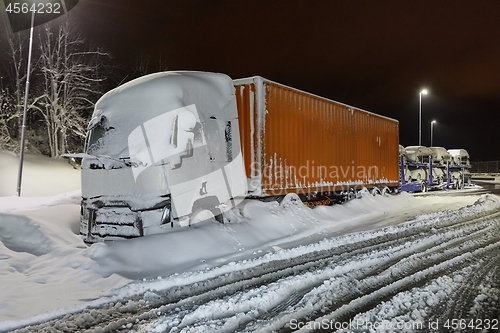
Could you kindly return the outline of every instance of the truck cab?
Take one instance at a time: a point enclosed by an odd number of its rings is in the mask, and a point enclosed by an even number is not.
[[[136,237],[159,232],[166,227],[191,225],[193,215],[202,210],[220,221],[223,210],[236,206],[236,200],[245,196],[247,182],[240,147],[239,127],[234,88],[231,78],[222,74],[195,72],[164,72],[145,76],[127,83],[106,93],[96,104],[92,119],[89,124],[82,167],[82,186],[81,233],[87,242]]]

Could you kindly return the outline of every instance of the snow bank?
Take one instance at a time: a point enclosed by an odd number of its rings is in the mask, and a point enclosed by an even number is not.
[[[238,210],[234,211],[228,216],[232,223],[222,225],[212,221],[208,221],[194,225],[189,228],[178,228],[166,233],[130,240],[126,242],[113,242],[96,244],[86,251],[85,255],[99,263],[100,273],[105,277],[115,272],[131,279],[153,278],[159,275],[167,275],[179,272],[200,270],[230,262],[258,257],[261,253],[274,252],[282,248],[289,248],[301,243],[318,241],[328,236],[385,224],[384,219],[396,207],[406,206],[418,200],[407,194],[392,198],[367,196],[361,200],[357,200],[342,206],[309,208],[291,195],[284,199],[281,205],[276,202],[265,203],[258,201],[248,201]]]
[[[247,260],[278,251],[316,242],[323,239],[363,230],[368,230],[402,223],[416,215],[434,212],[444,209],[455,209],[472,204],[477,200],[476,196],[432,198],[416,198],[406,193],[395,196],[372,196],[366,191],[361,198],[342,205],[322,206],[311,209],[305,206],[292,195],[287,196],[280,204],[273,202],[248,201],[237,210],[232,211],[228,217],[231,222],[223,225],[212,221],[207,221],[188,228],[172,229],[167,233],[129,240],[125,242],[111,242],[95,244],[85,251],[85,255],[97,262],[100,275],[107,276],[116,273],[131,279],[149,279],[181,272],[202,270],[232,262]],[[498,201],[480,209],[490,209],[500,206]]]
[[[130,280],[117,276],[104,278],[96,272],[97,264],[82,254],[86,247],[79,234],[80,171],[74,169],[67,161],[54,159],[34,154],[27,154],[24,165],[23,182],[21,197],[14,196],[17,184],[18,158],[10,152],[0,151],[0,284],[5,287],[0,289],[0,331],[14,321],[46,313],[53,316],[61,312],[61,308],[73,307],[85,300],[101,297],[109,293],[114,288],[125,285]],[[47,315],[31,321],[43,320]]]
[[[21,214],[0,214],[0,273],[0,283],[9,288],[0,288],[0,320],[16,320],[67,307],[72,307],[85,299],[97,298],[107,294],[114,288],[125,285],[129,280],[115,275],[105,279],[97,273],[97,264],[83,255],[85,247],[78,233],[78,219],[79,207],[75,205],[58,205]]]
[[[22,196],[30,197],[35,196],[51,196],[63,193],[79,190],[81,186],[80,179],[80,170],[75,170],[65,159],[53,159],[37,154],[31,154],[27,153],[25,157],[23,168],[23,175],[21,192]],[[11,196],[16,195],[19,158],[11,152],[4,151],[0,151],[0,197],[5,196]]]
[[[3,197],[0,196],[0,212],[6,213],[9,212],[23,211],[34,210],[45,207],[68,204],[74,204],[79,205],[81,200],[81,190],[77,190],[73,192],[63,193],[58,195],[52,196],[30,197],[26,197],[22,196],[20,197],[15,196]]]

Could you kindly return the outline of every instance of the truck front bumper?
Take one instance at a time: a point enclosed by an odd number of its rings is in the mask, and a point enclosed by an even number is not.
[[[170,222],[170,198],[161,201],[151,207],[137,209],[125,201],[106,201],[100,198],[95,200],[82,199],[80,219],[80,234],[84,237],[84,241],[88,243],[93,243],[106,240],[128,239],[130,238],[141,237],[147,234],[149,229],[155,226],[160,226]]]

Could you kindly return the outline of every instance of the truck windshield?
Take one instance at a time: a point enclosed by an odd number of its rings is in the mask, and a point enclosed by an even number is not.
[[[102,116],[99,122],[96,122],[88,131],[86,141],[86,147],[85,151],[89,154],[95,153],[99,149],[103,143],[106,132],[113,128],[107,126],[107,120],[105,116]]]

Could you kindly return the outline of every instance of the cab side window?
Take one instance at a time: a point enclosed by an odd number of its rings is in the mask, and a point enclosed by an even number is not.
[[[218,162],[227,162],[232,161],[232,131],[231,122],[224,122],[214,117],[210,117],[206,122],[204,127],[204,131],[207,139],[208,150],[211,161]]]

